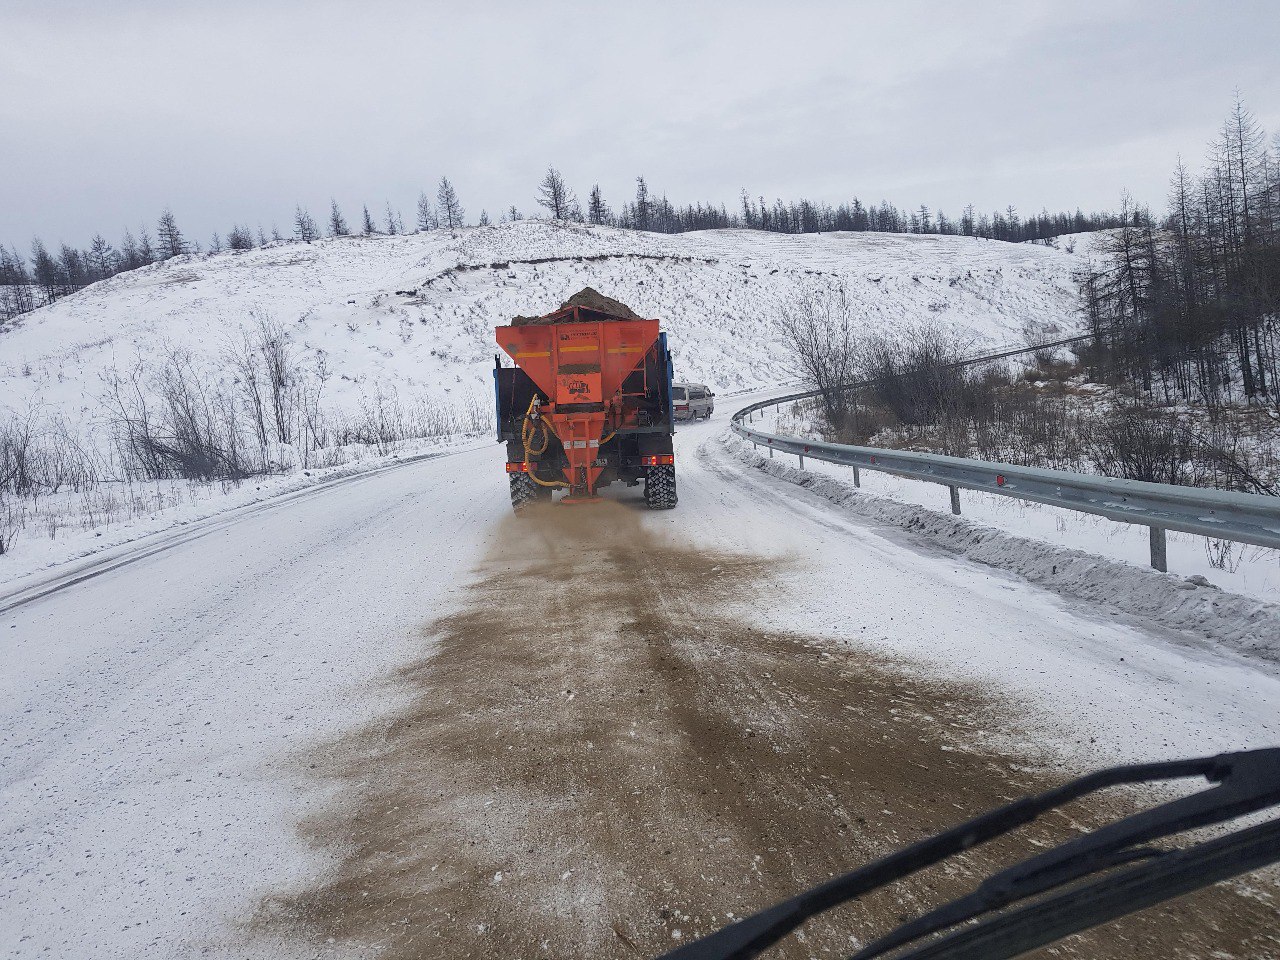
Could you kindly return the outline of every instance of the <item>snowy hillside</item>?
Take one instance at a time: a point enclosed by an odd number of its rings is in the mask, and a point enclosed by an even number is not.
[[[805,287],[843,285],[867,326],[890,329],[934,318],[972,335],[979,343],[1016,341],[1026,330],[1047,331],[1073,325],[1076,307],[1071,274],[1081,256],[1046,247],[956,237],[853,234],[790,236],[731,230],[669,236],[526,220],[518,223],[402,236],[352,237],[179,258],[103,281],[0,330],[0,406],[22,411],[35,401],[59,410],[75,421],[93,421],[99,412],[103,371],[157,359],[170,346],[191,352],[214,380],[227,379],[222,356],[252,311],[265,312],[288,327],[295,349],[329,373],[324,402],[333,410],[351,410],[376,386],[394,386],[402,398],[488,403],[494,348],[492,327],[517,314],[544,313],[587,284],[665,322],[679,377],[708,383],[723,392],[778,382],[786,356],[773,331],[778,309]]]

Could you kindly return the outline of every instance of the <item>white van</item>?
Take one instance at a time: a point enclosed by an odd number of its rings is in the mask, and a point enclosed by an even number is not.
[[[709,419],[714,411],[714,394],[706,385],[680,382],[672,384],[672,401],[674,416],[676,420],[695,420],[701,418]]]

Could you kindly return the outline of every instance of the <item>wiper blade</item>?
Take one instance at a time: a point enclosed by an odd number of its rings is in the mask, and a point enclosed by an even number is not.
[[[1140,855],[1159,855],[1159,852],[1133,846],[1213,823],[1222,822],[1280,801],[1280,794],[1268,792],[1267,758],[1240,754],[1218,786],[1133,815],[1073,840],[997,874],[984,881],[974,892],[901,927],[857,954],[854,960],[869,960],[907,942],[1118,865]],[[1272,772],[1280,779],[1280,760]],[[1280,788],[1280,783],[1271,785],[1271,792]]]
[[[828,882],[665,955],[661,960],[747,960],[780,941],[810,918],[1033,821],[1043,813],[1107,787],[1201,776],[1217,786],[1130,816],[1064,844],[989,878],[976,891],[896,930],[858,954],[859,960],[869,960],[927,935],[937,933],[1003,907],[1141,857],[1155,857],[1155,862],[1124,874],[1143,874],[1165,863],[1169,855],[1138,845],[1198,827],[1219,823],[1280,803],[1280,749],[1263,749],[1184,761],[1126,766],[1099,771],[1049,791],[1004,806]],[[1180,889],[1151,901],[1156,902],[1186,891]],[[1236,874],[1258,866],[1251,859]],[[1190,856],[1211,844],[1180,852]],[[1218,881],[1214,875],[1197,886]],[[1279,853],[1262,863],[1280,859]],[[1012,918],[1016,912],[995,919]]]
[[[1193,847],[1164,854],[1154,862],[1052,896],[1010,912],[1003,913],[899,955],[894,960],[1007,960],[1074,934],[1225,879],[1280,861],[1280,820],[1275,820]]]

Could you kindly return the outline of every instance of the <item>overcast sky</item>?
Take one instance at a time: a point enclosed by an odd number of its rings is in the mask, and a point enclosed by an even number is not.
[[[410,224],[417,195],[448,174],[472,220],[486,207],[493,219],[512,202],[531,215],[537,180],[554,163],[583,198],[596,181],[614,206],[632,194],[637,173],[676,203],[709,199],[735,207],[740,188],[769,197],[926,203],[954,216],[967,201],[987,210],[1013,203],[1021,210],[1116,207],[1122,189],[1160,206],[1177,152],[1197,167],[1237,88],[1268,131],[1280,130],[1280,4],[1277,0],[964,2],[745,2],[597,3],[274,0],[0,0],[0,239],[26,253],[32,236],[83,245],[99,230],[111,240],[170,206],[186,233],[203,242],[238,221],[289,231],[295,202],[322,218],[332,195],[354,223],[363,202],[379,215],[389,200]]]

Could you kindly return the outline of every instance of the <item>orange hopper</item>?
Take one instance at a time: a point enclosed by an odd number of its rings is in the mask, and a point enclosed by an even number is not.
[[[496,342],[535,383],[548,402],[542,405],[540,414],[562,443],[568,463],[564,473],[572,497],[593,497],[602,467],[597,462],[601,440],[623,425],[621,386],[659,336],[659,320],[611,320],[581,323],[580,307],[569,306],[536,324],[497,327]],[[567,322],[555,322],[561,315]]]

